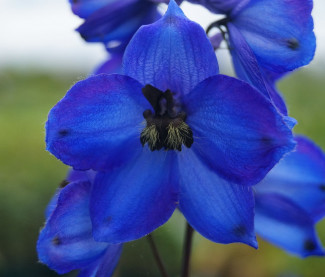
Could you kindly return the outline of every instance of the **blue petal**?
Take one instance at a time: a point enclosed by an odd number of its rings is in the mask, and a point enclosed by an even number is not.
[[[213,48],[204,31],[199,25],[187,19],[181,10],[174,1],[170,1],[168,10],[162,19],[151,25],[141,27],[131,41],[126,50],[123,60],[124,73],[134,78],[144,84],[150,84],[163,91],[169,89],[175,93],[184,94],[188,93],[201,81],[208,77],[218,73],[218,66],[215,54]]]
[[[316,221],[324,216],[325,216],[325,156],[321,149],[310,140],[304,137],[296,137],[297,149],[284,158],[274,169],[272,169],[265,179],[256,187],[256,191],[260,193],[275,193],[288,198],[307,212]]]
[[[125,0],[121,1],[114,1],[91,14],[77,30],[86,41],[91,42],[100,42],[107,43],[111,41],[120,41],[125,47],[134,34],[141,25],[148,24],[153,22],[160,18],[160,15],[157,11],[157,6],[149,1],[135,0]]]
[[[221,14],[232,14],[236,13],[236,11],[242,8],[242,6],[246,5],[250,0],[187,0],[187,1],[195,4],[199,4],[204,6],[212,12],[214,13]]]
[[[77,15],[82,18],[85,18],[92,14],[94,12],[107,5],[117,0],[69,0],[73,13]]]
[[[41,231],[37,245],[37,249],[40,261],[44,263],[56,271],[61,274],[68,272],[75,269],[79,269],[87,266],[101,257],[105,252],[108,246],[108,243],[95,242],[92,236],[92,227],[89,212],[89,197],[91,184],[88,182],[75,182],[70,184],[61,190],[60,195],[58,199],[57,206],[47,222],[43,230]]]
[[[139,138],[143,119],[142,112],[151,107],[143,96],[141,90],[142,86],[136,81],[129,77],[120,75],[109,75],[101,74],[79,82],[71,88],[67,94],[50,112],[46,126],[47,132],[46,138],[47,150],[65,163],[73,167],[77,170],[85,170],[89,169],[100,170],[107,170],[114,166],[119,166],[133,156],[141,147]]]
[[[116,267],[120,258],[122,251],[122,244],[114,244],[116,245],[111,245],[107,248],[106,252],[102,257],[92,264],[85,268],[81,270],[78,276],[79,277],[103,277],[101,276],[109,277],[113,274]]]
[[[231,48],[231,53],[236,73],[239,78],[246,81],[257,89],[261,93],[266,97],[271,100],[283,115],[287,115],[287,109],[285,103],[282,98],[276,90],[273,82],[267,79],[267,76],[264,76],[261,68],[258,63],[255,55],[243,36],[238,30],[234,24],[228,23],[229,37]]]
[[[257,248],[257,243],[254,231],[254,199],[251,187],[237,185],[228,182],[222,179],[216,174],[207,168],[196,156],[192,150],[184,150],[179,155],[180,181],[180,188],[179,205],[180,209],[191,226],[202,235],[210,240],[219,243],[223,243],[242,242]]]
[[[287,198],[282,197],[278,195],[266,194],[256,194],[255,219],[255,229],[257,233],[267,240],[276,245],[293,254],[303,257],[314,255],[325,255],[319,240],[316,236],[313,222],[306,212],[292,202]]]
[[[114,53],[106,62],[102,64],[96,69],[94,73],[95,75],[103,73],[109,74],[116,73],[121,73],[122,71],[122,60],[123,54],[121,53]]]
[[[205,164],[222,177],[231,182],[243,185],[253,185],[259,182],[280,159],[285,154],[293,149],[295,145],[290,128],[284,123],[283,119],[270,102],[258,92],[246,83],[228,76],[218,75],[207,79],[198,85],[188,96],[185,100],[185,104],[187,115],[187,124],[192,128],[194,140],[192,148]]]
[[[312,59],[314,55],[316,43],[315,36],[313,32],[313,21],[311,16],[312,4],[312,0],[293,0],[289,1],[277,0],[251,0],[236,16],[232,18],[232,22],[239,30],[245,38],[255,54],[261,66],[276,72],[282,72],[289,71],[309,63]]]
[[[176,172],[174,152],[170,152],[158,151],[152,152],[145,147],[142,154],[138,157],[131,161],[121,169],[105,173],[99,173],[97,177],[92,191],[90,209],[94,230],[94,236],[96,240],[112,243],[119,243],[137,239],[148,234],[166,222],[172,214],[177,205],[178,199],[177,177],[172,170]]]

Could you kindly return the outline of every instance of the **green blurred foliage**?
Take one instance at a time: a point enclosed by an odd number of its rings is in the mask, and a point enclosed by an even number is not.
[[[0,276],[12,277],[19,276],[58,276],[37,261],[35,246],[39,230],[44,222],[44,210],[48,201],[67,171],[67,167],[45,151],[44,128],[48,111],[65,93],[74,82],[86,76],[82,74],[48,74],[35,71],[21,72],[7,70],[0,73],[0,222]],[[292,256],[261,240],[259,251],[240,244],[220,245],[207,241],[196,233],[192,262],[193,276],[202,277],[229,277],[318,276],[324,276],[325,262],[322,258],[308,258],[304,260]],[[306,134],[325,149],[325,119],[324,115],[325,93],[325,79],[306,72],[298,72],[281,81],[280,85],[288,104],[291,116],[296,118],[299,123],[295,128],[296,133]],[[171,221],[153,233],[171,276],[177,276],[179,271],[185,221],[177,211]],[[115,276],[160,276],[156,267],[147,242],[145,238],[126,245]],[[325,243],[325,221],[318,226],[321,239]],[[67,276],[76,276],[73,273]]]

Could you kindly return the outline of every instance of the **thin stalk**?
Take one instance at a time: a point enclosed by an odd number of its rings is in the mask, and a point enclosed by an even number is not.
[[[186,232],[184,240],[183,257],[182,266],[181,277],[189,277],[190,271],[190,260],[192,244],[192,240],[194,231],[192,227],[187,223],[186,230]]]
[[[162,276],[163,277],[169,277],[169,276],[164,265],[164,264],[158,251],[158,249],[151,234],[150,233],[147,237],[147,239],[151,248],[153,255],[158,267],[160,272]]]

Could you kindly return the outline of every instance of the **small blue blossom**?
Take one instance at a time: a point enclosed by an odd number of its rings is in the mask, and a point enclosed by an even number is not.
[[[129,44],[123,58],[123,70],[125,75],[113,74],[101,74],[79,82],[73,86],[67,94],[50,112],[46,126],[46,137],[47,149],[58,158],[77,170],[94,170],[99,172],[96,176],[90,198],[90,213],[95,241],[119,243],[137,239],[151,232],[168,220],[176,208],[180,209],[191,226],[210,240],[222,243],[241,242],[257,247],[254,230],[254,199],[252,186],[262,180],[268,172],[286,153],[291,151],[295,145],[290,128],[268,99],[248,84],[234,78],[218,74],[218,66],[214,51],[203,29],[197,24],[187,19],[175,2],[171,1],[167,12],[163,18],[153,24],[141,27]]]
[[[313,20],[311,14],[313,3],[311,0],[298,0],[288,1],[276,0],[272,1],[264,0],[235,0],[231,1],[209,0],[192,0],[191,2],[203,5],[213,12],[217,13],[226,14],[225,18],[210,25],[222,29],[227,40],[232,57],[236,73],[239,78],[248,82],[255,87],[264,95],[272,101],[282,114],[287,115],[287,109],[285,103],[280,95],[275,88],[274,82],[285,73],[307,64],[313,59],[316,45],[316,41],[313,29]]]
[[[313,255],[325,255],[324,251],[316,235],[315,224],[325,216],[325,156],[321,149],[310,140],[301,136],[296,137],[297,145],[296,151],[292,152],[270,171],[266,178],[259,184],[255,188],[256,207],[255,226],[257,233],[267,240],[289,252],[302,257]]]
[[[122,244],[112,245],[102,242],[95,242],[92,236],[92,226],[89,211],[89,203],[91,184],[92,182],[86,172],[82,172],[72,171],[67,178],[61,185],[56,194],[49,203],[46,213],[46,223],[40,234],[37,246],[39,260],[60,274],[68,273],[73,270],[80,270],[79,276],[111,276],[118,262],[122,249]]]

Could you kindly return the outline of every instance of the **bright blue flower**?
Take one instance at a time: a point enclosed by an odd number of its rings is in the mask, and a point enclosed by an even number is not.
[[[295,144],[290,130],[272,104],[257,91],[246,83],[231,77],[218,75],[218,65],[214,51],[203,29],[197,24],[187,19],[174,1],[171,1],[167,12],[163,18],[151,25],[141,27],[128,45],[123,59],[124,75],[98,75],[77,83],[51,111],[46,125],[47,133],[46,137],[47,149],[58,158],[78,170],[92,169],[98,171],[91,194],[90,207],[94,238],[99,241],[118,243],[137,239],[151,232],[168,220],[176,208],[180,209],[190,224],[204,236],[213,241],[222,243],[241,242],[257,247],[254,230],[254,198],[251,186],[259,182],[284,154],[292,150]]]
[[[256,230],[263,238],[296,255],[303,257],[314,255],[325,255],[324,251],[315,233],[315,223],[325,216],[325,156],[321,149],[308,139],[304,137],[297,137],[297,149],[284,158],[278,165],[274,167],[263,181],[255,187],[256,205],[255,226]]]
[[[91,182],[87,173],[83,172],[72,171],[67,179],[49,203],[46,213],[46,223],[40,234],[37,246],[39,260],[60,274],[64,274],[73,270],[80,270],[79,276],[111,276],[118,262],[122,249],[122,244],[110,245],[103,242],[95,242],[92,236],[92,226],[89,211],[89,200],[90,196]]]

